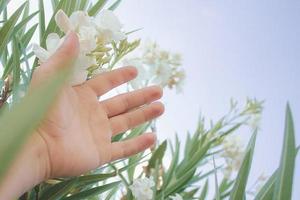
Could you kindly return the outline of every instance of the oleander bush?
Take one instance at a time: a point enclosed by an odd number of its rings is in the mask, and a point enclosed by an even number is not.
[[[4,174],[17,153],[28,136],[39,124],[68,75],[72,77],[69,81],[75,85],[93,77],[97,74],[113,69],[121,65],[135,65],[140,73],[136,80],[132,81],[122,90],[128,91],[154,84],[159,84],[165,89],[181,91],[185,76],[181,63],[181,54],[166,51],[153,42],[143,42],[138,38],[134,38],[134,33],[139,30],[123,30],[121,23],[113,12],[122,1],[109,2],[105,0],[92,1],[88,0],[52,0],[52,17],[45,16],[44,0],[28,0],[18,8],[12,14],[8,14],[7,6],[10,0],[0,0],[0,53],[2,72],[0,83],[1,90],[0,97],[0,178]],[[286,200],[291,199],[296,155],[298,150],[295,143],[295,136],[292,115],[289,105],[287,105],[281,159],[277,169],[266,181],[259,181],[260,187],[253,191],[249,191],[248,179],[254,152],[256,137],[259,132],[258,123],[263,107],[263,103],[254,99],[248,99],[242,107],[236,101],[231,101],[229,112],[217,121],[208,123],[204,117],[200,117],[197,128],[192,133],[188,132],[184,141],[180,140],[178,134],[174,134],[174,138],[160,142],[152,149],[128,158],[109,163],[97,169],[77,177],[57,178],[45,181],[23,195],[20,199],[32,200],[57,199],[122,199],[126,200],[171,199],[175,200],[186,199],[223,199],[240,200],[245,199],[268,200]],[[81,43],[80,57],[76,63],[73,72],[62,72],[53,76],[51,80],[27,96],[27,90],[33,71],[53,53],[60,45],[69,29],[75,31],[78,35]],[[156,130],[155,121],[148,123],[113,137],[113,141],[124,140],[141,134],[149,129]],[[240,145],[235,133],[242,128],[249,128],[253,133],[246,148]],[[37,11],[31,11],[31,3],[38,3],[39,7]]]

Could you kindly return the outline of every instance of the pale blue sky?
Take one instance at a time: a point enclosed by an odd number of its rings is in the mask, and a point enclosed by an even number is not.
[[[260,132],[257,139],[257,146],[252,171],[251,181],[253,181],[263,172],[270,175],[278,165],[280,157],[282,143],[285,105],[289,100],[293,111],[295,120],[297,144],[300,143],[299,127],[300,117],[300,91],[298,87],[300,83],[300,1],[292,0],[281,1],[277,0],[198,0],[127,0],[118,8],[117,13],[127,29],[145,28],[135,35],[155,40],[164,48],[182,53],[187,74],[187,81],[182,95],[166,92],[164,99],[166,103],[166,114],[161,118],[158,126],[159,138],[173,138],[175,130],[184,138],[187,130],[194,130],[200,109],[208,118],[216,119],[227,111],[229,100],[232,97],[242,102],[249,96],[262,100],[266,100],[262,123]],[[300,185],[299,155],[298,154],[295,180],[294,199],[300,196],[300,191],[295,189]],[[248,138],[250,134],[241,132],[242,137]]]

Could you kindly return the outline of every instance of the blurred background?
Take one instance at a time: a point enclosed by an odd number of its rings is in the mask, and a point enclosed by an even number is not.
[[[289,101],[293,110],[297,144],[300,144],[300,92],[299,88],[300,84],[300,1],[292,0],[251,0],[246,1],[236,0],[162,0],[127,0],[122,2],[116,12],[127,30],[144,28],[133,36],[156,41],[163,49],[183,54],[183,66],[186,72],[186,79],[182,94],[177,94],[172,91],[165,91],[164,99],[166,110],[165,115],[159,119],[157,124],[159,140],[174,138],[176,131],[180,137],[180,141],[184,142],[187,131],[195,131],[200,112],[208,119],[216,120],[226,114],[229,108],[230,99],[232,98],[243,104],[247,97],[265,100],[260,129],[257,140],[254,161],[251,171],[250,184],[255,182],[261,174],[271,175],[278,165],[283,141],[285,103]],[[300,187],[300,155],[298,154],[296,166],[293,199],[298,199],[300,195],[300,190],[295,189]],[[239,134],[242,140],[246,144],[250,136],[250,132],[241,130]],[[13,0],[12,8],[20,4],[24,1]],[[47,1],[46,6],[50,7],[51,1]]]
[[[207,118],[217,120],[228,111],[230,98],[234,98],[243,104],[248,96],[260,100],[265,100],[260,130],[258,135],[253,165],[251,170],[250,183],[254,183],[261,174],[271,175],[278,165],[282,146],[284,125],[284,114],[287,101],[289,101],[293,110],[297,144],[300,144],[300,88],[300,1],[292,0],[253,0],[249,1],[233,0],[187,0],[183,1],[177,0],[125,0],[116,11],[127,31],[139,28],[144,29],[134,34],[142,38],[156,41],[161,47],[174,52],[180,52],[183,56],[183,66],[186,71],[186,80],[182,94],[165,91],[164,100],[166,107],[166,114],[158,120],[158,136],[160,140],[167,138],[173,138],[176,131],[179,135],[182,142],[185,138],[187,131],[193,131],[196,127],[200,111]],[[300,191],[295,188],[300,188],[300,157],[298,153],[296,168],[293,199],[299,199]],[[248,131],[240,131],[240,135],[245,145],[250,135]]]

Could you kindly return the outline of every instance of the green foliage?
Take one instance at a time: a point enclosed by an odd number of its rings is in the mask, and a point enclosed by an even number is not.
[[[246,193],[246,191],[245,193],[248,178],[251,166],[255,144],[257,132],[255,132],[250,140],[247,148],[245,154],[242,164],[237,177],[234,185],[231,192],[230,199],[231,200],[239,200],[244,198]]]
[[[286,112],[285,132],[281,157],[280,165],[278,169],[278,173],[275,185],[276,185],[275,188],[273,198],[275,200],[287,199],[291,199],[292,189],[293,184],[294,166],[295,168],[296,149],[295,138],[293,120],[291,111],[289,105],[287,105]]]
[[[0,53],[0,57],[2,57],[4,52],[3,49],[5,49],[12,38],[14,31],[17,31],[16,26],[17,28],[16,24],[19,18],[27,3],[26,1],[21,7],[17,9],[11,17],[5,22],[4,23],[0,30],[0,39],[1,37],[0,44],[0,49],[1,49]]]

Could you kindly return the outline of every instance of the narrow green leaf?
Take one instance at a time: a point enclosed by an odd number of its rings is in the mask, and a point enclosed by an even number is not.
[[[113,11],[114,10],[119,6],[122,0],[116,0],[108,9]]]
[[[13,39],[13,52],[14,52],[12,56],[13,56],[13,82],[12,86],[13,94],[13,101],[14,103],[18,101],[19,99],[19,87],[21,70],[20,65],[21,50],[20,49],[19,42],[15,36]]]
[[[164,179],[162,188],[163,188],[167,187],[171,180],[175,172],[176,167],[178,163],[179,157],[180,148],[180,144],[177,134],[176,135],[175,146],[175,150],[172,157],[173,158],[170,165],[169,166],[167,171],[164,176]],[[170,146],[172,147],[172,143],[169,144],[171,144]]]
[[[25,3],[17,9],[13,14],[4,24],[1,28],[0,31],[0,39],[1,37],[0,44],[0,49],[5,49],[11,38],[12,38],[14,27],[18,20],[21,14],[27,3]],[[4,51],[0,51],[0,57],[2,56],[3,52]]]
[[[88,13],[90,16],[94,16],[98,14],[108,1],[109,0],[99,0],[89,9]]]
[[[255,197],[255,200],[272,200],[275,186],[276,181],[278,173],[277,169],[273,174],[263,186],[259,191]]]
[[[208,189],[208,179],[207,179],[204,186],[203,187],[203,188],[200,195],[199,200],[205,200],[207,195]]]
[[[36,29],[38,25],[37,24],[35,25],[29,29],[25,35],[23,35],[22,39],[21,37],[21,42],[25,48],[26,47],[27,47],[34,34]],[[8,78],[7,77],[11,72],[13,68],[14,64],[13,66],[13,61],[14,55],[12,55],[8,61],[5,68],[3,73],[2,75],[2,79]],[[21,62],[23,62],[26,60],[22,59],[21,58]],[[29,58],[29,56],[26,57]],[[25,50],[24,48],[23,50]]]
[[[1,0],[0,3],[0,15],[2,13],[5,8],[6,8],[9,1],[10,0]]]
[[[247,147],[243,161],[238,173],[237,177],[230,195],[230,200],[240,200],[244,199],[246,186],[247,184],[249,174],[251,166],[255,144],[256,139],[257,131],[255,131],[250,140]]]
[[[26,19],[27,17],[28,19],[29,13],[29,5],[30,7],[29,0],[25,7],[23,13],[23,15],[21,21],[25,21]],[[19,35],[23,35],[26,29],[26,25],[27,23],[24,24],[24,25],[17,29],[18,31],[17,31]],[[18,24],[16,27],[17,28]]]
[[[59,3],[59,0],[51,0],[51,4],[52,4],[53,11],[55,11]]]
[[[41,194],[40,199],[55,200],[60,199],[66,196],[70,191],[70,190],[74,188],[77,181],[77,178],[76,178],[56,184],[48,188]]]
[[[114,188],[109,192],[105,198],[105,200],[111,200],[117,192],[119,189],[120,188],[116,187]]]
[[[94,184],[101,181],[106,180],[109,178],[114,177],[117,175],[116,172],[112,172],[112,173],[95,174],[89,175],[81,176],[77,178],[77,184],[85,185],[90,184]]]
[[[89,2],[88,0],[81,0],[79,4],[78,10],[86,10],[87,7]]]
[[[166,140],[160,145],[159,146],[152,155],[149,161],[148,168],[155,168],[155,166],[156,162],[161,163],[165,153],[167,146],[167,142]]]
[[[33,36],[37,28],[38,24],[33,25],[24,35],[23,35],[21,39],[22,43],[25,47],[27,47]]]
[[[74,200],[85,199],[89,197],[94,197],[92,196],[98,195],[107,191],[113,188],[118,186],[121,182],[122,181],[118,181],[116,182],[115,182],[100,186],[90,189],[89,189],[85,191],[74,194],[68,197],[63,198],[63,200]]]
[[[287,200],[291,199],[292,194],[293,182],[294,169],[295,165],[296,151],[295,139],[294,128],[293,119],[289,104],[287,104],[286,112],[284,137],[283,146],[281,157],[280,166],[278,170],[278,175],[275,186],[275,190],[273,198],[275,200],[283,200],[283,199]]]
[[[217,171],[215,161],[213,156],[213,160],[214,172],[215,186],[215,192],[216,200],[220,200],[220,195],[219,186],[217,174]]]
[[[39,6],[39,23],[40,39],[40,43],[42,43],[42,40],[45,33],[45,15],[44,4],[44,0],[39,0],[38,4]]]
[[[14,105],[11,109],[7,110],[2,110],[0,118],[0,164],[0,178],[2,178],[10,164],[12,160],[13,160],[27,138],[40,123],[48,110],[59,91],[60,87],[66,78],[67,72],[61,72],[58,74],[56,74],[52,80],[45,83],[38,88],[29,95],[25,96],[20,102]],[[32,112],[32,108],[35,108],[35,112]]]

